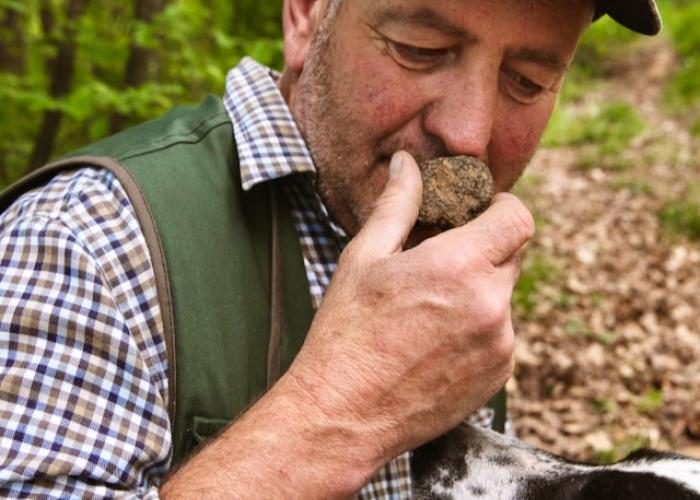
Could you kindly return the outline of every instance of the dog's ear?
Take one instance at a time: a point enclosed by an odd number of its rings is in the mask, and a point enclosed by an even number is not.
[[[467,449],[468,438],[467,431],[464,427],[458,427],[416,449],[411,456],[411,472],[413,480],[415,486],[426,488],[429,492],[431,484],[435,482],[440,483],[444,487],[449,487],[456,481],[463,479],[467,473],[467,467],[465,461],[465,453]],[[445,471],[443,477],[440,476],[439,470]],[[479,445],[474,442],[474,446]]]
[[[523,496],[524,500],[697,500],[698,496],[672,480],[646,472],[631,472],[615,470],[597,470],[582,474],[571,474],[554,479],[550,478],[541,478],[533,479],[526,487],[527,493]]]
[[[634,451],[621,461],[625,463],[644,461],[658,461],[664,459],[680,459],[684,457],[675,453],[647,448],[641,448]]]

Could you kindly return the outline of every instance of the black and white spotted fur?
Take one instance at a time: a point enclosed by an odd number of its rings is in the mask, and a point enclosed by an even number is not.
[[[675,454],[646,449],[637,451],[616,464],[601,466],[573,463],[530,446],[516,439],[466,423],[414,452],[411,462],[415,498],[432,499],[531,500],[700,500],[700,461]]]

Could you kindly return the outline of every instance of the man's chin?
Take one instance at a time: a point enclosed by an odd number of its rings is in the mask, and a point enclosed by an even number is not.
[[[409,234],[403,249],[409,249],[415,247],[425,240],[434,236],[435,236],[443,231],[436,225],[430,225],[416,224]]]

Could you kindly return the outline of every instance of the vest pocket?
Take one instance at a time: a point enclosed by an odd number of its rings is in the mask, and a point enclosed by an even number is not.
[[[230,424],[231,420],[194,416],[192,419],[190,430],[190,437],[192,448],[198,448],[207,441],[219,434],[224,428]]]

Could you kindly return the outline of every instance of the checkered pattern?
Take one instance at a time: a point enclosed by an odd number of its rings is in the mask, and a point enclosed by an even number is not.
[[[123,497],[158,498],[157,488],[168,469],[172,442],[167,410],[168,396],[167,363],[162,322],[149,253],[131,204],[118,181],[109,172],[88,168],[58,175],[44,187],[25,194],[0,217],[0,465],[0,497],[83,498]],[[229,74],[224,102],[234,124],[244,189],[278,177],[292,176],[286,187],[303,250],[304,262],[314,304],[318,308],[348,236],[331,220],[315,188],[315,168],[304,142],[274,82],[278,76],[247,58]],[[360,493],[359,498],[410,498],[409,453],[389,463]]]
[[[332,221],[325,206],[315,188],[316,171],[312,158],[276,84],[279,75],[249,59],[244,59],[239,66],[230,72],[227,79],[227,93],[223,101],[233,123],[239,157],[244,190],[249,189],[258,183],[295,174],[287,187],[293,217],[300,239],[307,277],[314,306],[318,307],[335,270],[338,257],[347,242],[347,234]],[[405,453],[385,466],[377,475],[359,494],[359,499],[398,499],[411,498],[409,453]]]
[[[239,158],[243,190],[248,190],[258,184],[275,179],[292,176],[292,183],[284,183],[292,208],[292,215],[300,240],[313,306],[318,307],[335,270],[338,256],[347,242],[345,231],[332,221],[314,186],[316,171],[311,155],[276,84],[279,75],[246,57],[228,76],[224,103],[233,124]]]
[[[27,194],[0,216],[0,406],[0,497],[44,497],[65,498],[108,497],[129,492],[132,496],[157,498],[157,481],[167,472],[170,446],[170,429],[166,407],[168,390],[167,361],[153,275],[146,245],[124,192],[108,172],[86,169],[58,176],[44,188]]]
[[[227,77],[224,104],[233,124],[240,164],[243,190],[248,190],[259,183],[297,173],[315,173],[315,168],[304,140],[301,136],[289,110],[276,85],[278,75],[246,57],[237,67],[230,71]]]
[[[332,219],[316,190],[316,170],[310,153],[276,84],[279,75],[249,59],[244,59],[239,66],[229,73],[227,80],[227,92],[224,103],[233,121],[244,189],[249,189],[262,182],[295,174],[292,183],[286,185],[295,224],[300,239],[307,277],[314,306],[318,307],[336,269],[338,257],[348,240],[346,233]],[[411,497],[410,454],[406,452],[386,465],[358,495],[359,499],[402,499]],[[475,424],[491,427],[493,422],[493,409],[483,408],[469,418]]]

